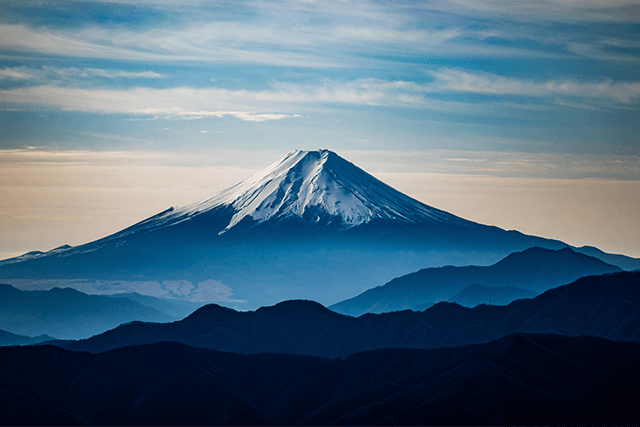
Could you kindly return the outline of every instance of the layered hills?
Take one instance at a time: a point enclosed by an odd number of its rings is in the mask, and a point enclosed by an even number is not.
[[[496,288],[518,288],[539,293],[555,287],[569,283],[583,276],[601,274],[622,271],[619,267],[608,264],[596,258],[579,253],[567,247],[559,250],[551,250],[538,247],[534,247],[521,252],[513,253],[491,266],[466,266],[462,267],[450,266],[423,269],[394,279],[387,284],[370,289],[361,294],[347,300],[331,305],[329,308],[337,312],[357,316],[367,312],[378,313],[417,308],[425,308],[439,301],[447,300],[471,285],[478,285],[495,289],[497,296],[504,298],[513,290]]]
[[[607,275],[584,277],[570,284],[547,291],[532,299],[517,300],[506,306],[480,305],[471,309],[454,303],[442,302],[422,312],[408,310],[390,313],[363,315],[357,318],[338,314],[312,301],[290,301],[248,312],[240,312],[216,305],[206,305],[182,321],[164,324],[133,322],[85,340],[53,343],[67,349],[77,351],[101,352],[122,347],[168,341],[180,342],[195,347],[247,354],[265,352],[299,354],[327,357],[343,357],[355,352],[384,348],[435,348],[484,343],[514,333],[557,333],[571,336],[588,335],[615,340],[640,340],[640,272],[621,272]]]
[[[63,339],[76,339],[89,337],[116,327],[123,323],[134,321],[165,322],[176,320],[177,318],[154,308],[142,304],[125,297],[92,295],[88,295],[71,288],[56,288],[46,291],[21,291],[9,285],[0,284],[0,329],[16,334],[31,336],[44,334]]]
[[[311,299],[326,305],[344,300],[399,276],[427,267],[447,265],[490,265],[512,252],[535,246],[554,249],[566,247],[564,243],[475,223],[427,205],[402,194],[331,151],[294,151],[258,174],[204,201],[180,208],[171,208],[105,238],[75,247],[62,247],[46,253],[33,253],[0,262],[0,280],[24,289],[35,281],[41,286],[74,287],[92,293],[136,292],[145,295],[199,302],[213,302],[241,309],[251,309],[289,299]],[[640,259],[608,256],[614,260],[627,262],[625,268],[640,266]]]
[[[45,334],[33,337],[34,336],[27,336],[18,334],[14,334],[4,330],[0,330],[0,346],[18,346],[35,344],[47,341],[53,340],[54,338],[50,336]]]

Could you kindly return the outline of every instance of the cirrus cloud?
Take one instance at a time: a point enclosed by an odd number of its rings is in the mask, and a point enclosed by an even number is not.
[[[470,73],[452,68],[429,73],[439,82],[439,91],[447,91],[499,95],[523,95],[533,97],[546,97],[551,95],[606,99],[619,104],[630,104],[640,100],[640,82],[615,82],[608,80],[597,82],[577,82],[569,80],[530,81],[504,77],[488,73]]]
[[[443,69],[428,73],[435,79],[427,84],[408,81],[388,81],[370,78],[347,82],[325,81],[313,84],[274,83],[267,90],[233,90],[215,87],[205,88],[176,87],[172,88],[148,88],[140,87],[131,89],[81,88],[46,85],[0,90],[2,101],[12,104],[39,106],[77,111],[191,118],[234,116],[242,120],[257,122],[295,117],[301,107],[312,108],[324,105],[350,105],[396,107],[404,108],[457,111],[469,110],[477,104],[436,99],[433,94],[477,94],[504,97],[504,105],[510,105],[508,97],[519,96],[575,108],[635,108],[640,98],[640,82],[614,82],[610,80],[595,82],[580,82],[568,80],[533,81],[504,77],[487,73],[471,73],[457,69]],[[528,108],[525,102],[520,108]]]

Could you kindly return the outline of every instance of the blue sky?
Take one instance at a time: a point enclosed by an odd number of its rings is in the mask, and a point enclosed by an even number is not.
[[[228,183],[230,169],[251,172],[266,166],[294,149],[330,148],[424,202],[474,220],[640,256],[626,228],[640,228],[630,213],[639,208],[640,152],[640,6],[637,1],[571,0],[508,1],[464,0],[409,2],[330,1],[71,1],[22,0],[0,2],[0,162],[6,166],[0,188],[0,226],[13,232],[0,243],[0,255],[54,247],[56,242],[78,244],[124,226],[168,204],[191,201]],[[153,201],[122,199],[122,188],[148,195],[154,183],[118,185],[123,176],[108,175],[116,166],[127,169],[131,183],[141,176],[177,175]],[[569,210],[585,209],[589,214],[544,217],[577,188],[584,188]],[[486,196],[482,204],[447,182],[465,182]],[[78,201],[67,209],[93,208],[75,219],[61,205],[66,196]],[[518,219],[518,205],[541,206],[535,217]],[[593,227],[607,218],[619,227],[594,234]],[[29,234],[36,222],[58,232]],[[109,197],[98,201],[85,195],[108,189]],[[569,223],[578,223],[574,232],[563,235]],[[548,228],[527,227],[535,219]],[[531,198],[515,197],[517,187]],[[517,178],[529,184],[514,187]]]

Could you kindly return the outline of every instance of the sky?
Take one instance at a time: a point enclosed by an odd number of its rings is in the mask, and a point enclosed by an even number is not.
[[[108,235],[169,207],[196,202],[240,181],[297,149],[329,148],[399,190],[427,204],[474,221],[560,240],[577,246],[594,245],[606,251],[640,257],[640,13],[638,0],[449,0],[380,2],[336,0],[311,1],[7,0],[0,2],[0,259],[35,250],[48,250],[64,244],[78,245]]]

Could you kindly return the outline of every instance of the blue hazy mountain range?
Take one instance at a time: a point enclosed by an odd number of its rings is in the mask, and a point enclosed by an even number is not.
[[[18,334],[14,334],[4,330],[0,330],[0,346],[8,346],[25,345],[29,345],[39,343],[46,341],[50,341],[55,338],[46,334],[33,337]]]
[[[385,286],[375,288],[353,299],[334,305],[330,309],[344,314],[359,315],[365,312],[381,312],[380,306],[394,309],[411,308],[415,310],[423,310],[434,304],[419,302],[430,299],[424,295],[440,295],[442,300],[448,300],[466,306],[474,306],[480,303],[506,304],[516,299],[531,297],[553,285],[566,284],[582,276],[620,271],[618,267],[612,266],[592,257],[577,253],[568,248],[556,251],[539,248],[531,248],[519,253],[512,254],[491,267],[447,267],[425,270],[395,279]],[[122,323],[137,321],[166,322],[185,318],[204,304],[187,301],[162,299],[133,293],[122,293],[111,295],[88,295],[77,290],[56,288],[48,291],[21,291],[9,285],[0,285],[0,329],[29,336],[47,334],[60,339],[74,339],[87,338],[116,327]],[[458,293],[458,289],[468,283],[484,283],[494,287],[470,285]],[[507,284],[536,289],[536,293]]]
[[[38,282],[40,287],[66,286],[89,290],[91,294],[126,292],[198,302],[214,302],[242,309],[251,309],[289,299],[310,299],[328,305],[350,298],[396,277],[428,267],[447,265],[490,265],[511,253],[535,246],[558,250],[568,245],[561,242],[478,224],[426,205],[395,190],[331,151],[294,151],[260,173],[204,201],[179,208],[171,208],[112,235],[77,247],[62,247],[48,253],[32,253],[0,263],[0,281],[25,289],[25,283]],[[640,260],[621,256],[613,257],[594,250],[595,257],[625,261],[625,268],[640,268]]]
[[[191,308],[183,306],[188,303],[180,301],[176,304],[170,301],[163,301],[155,298],[136,295],[114,295],[110,296],[90,295],[68,288],[56,288],[46,291],[22,291],[5,284],[0,284],[0,329],[15,334],[25,335],[30,337],[45,334],[61,339],[76,339],[89,337],[113,328],[123,323],[134,321],[167,322],[184,318],[200,305],[194,304]]]
[[[133,322],[84,340],[52,342],[68,350],[78,351],[101,352],[117,348],[166,341],[177,341],[195,347],[239,353],[258,353],[262,352],[302,354],[326,357],[343,357],[355,352],[383,348],[436,348],[483,343],[514,333],[556,333],[573,336],[589,335],[616,340],[640,340],[640,272],[621,272],[607,275],[583,277],[572,283],[547,291],[532,299],[517,300],[506,306],[480,305],[470,309],[454,303],[441,302],[422,312],[408,310],[381,314],[366,314],[356,318],[336,313],[313,301],[286,301],[271,307],[263,307],[255,311],[240,312],[213,304],[204,306],[182,321],[161,324],[155,323]]]
[[[460,267],[450,266],[423,269],[394,279],[387,284],[370,289],[357,296],[330,306],[336,312],[357,316],[367,312],[378,313],[415,308],[423,309],[439,301],[447,300],[470,285],[479,285],[492,288],[505,288],[516,287],[536,294],[555,287],[572,282],[579,277],[621,271],[619,267],[608,264],[596,258],[576,252],[569,248],[554,250],[536,247],[520,252],[512,253],[492,266],[468,266]],[[508,299],[506,295],[512,291],[494,289],[494,294],[508,303],[517,298]],[[482,300],[478,303],[489,303],[488,299]]]
[[[12,368],[0,370],[0,419],[7,425],[388,425],[593,425],[637,425],[637,403],[640,398],[640,343],[613,341],[592,337],[575,337],[517,333],[484,344],[453,348],[425,349],[382,349],[352,354],[342,360],[308,356],[264,353],[248,355],[221,352],[169,342],[126,347],[98,354],[72,352],[53,346],[0,348],[0,366]]]

